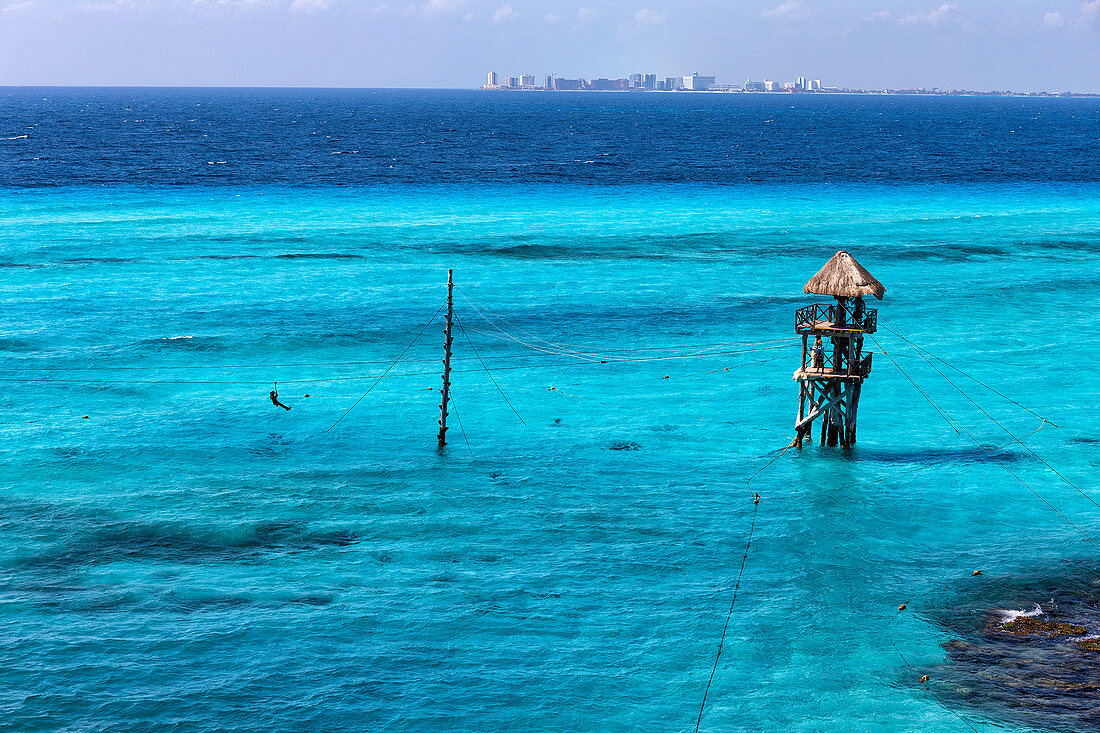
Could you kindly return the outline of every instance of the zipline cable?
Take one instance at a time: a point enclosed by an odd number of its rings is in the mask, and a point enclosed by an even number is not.
[[[38,366],[33,364],[13,365],[0,365],[1,372],[82,372],[117,371],[205,370],[267,369],[280,368],[340,366],[373,365],[385,365],[390,361],[384,360],[360,360],[313,362],[260,363],[250,364],[184,364],[142,365],[123,364],[115,365],[89,365],[76,367],[58,366]],[[729,342],[713,345],[688,345],[664,349],[658,348],[643,348],[605,349],[610,353],[624,353],[674,351],[687,351],[693,353],[702,353],[728,346],[755,346],[773,344],[781,342],[789,343],[798,339],[783,338],[754,342]],[[489,335],[500,340],[506,337],[471,327],[469,331]]]
[[[797,337],[785,337],[753,342],[740,341],[724,342],[719,344],[703,345],[697,344],[663,347],[629,348],[610,348],[603,350],[609,353],[619,354],[623,353],[654,352],[658,353],[668,351],[685,351],[693,353],[699,353],[731,346],[755,346],[781,343],[779,342],[790,343],[798,341]],[[471,326],[469,331],[491,336],[503,340],[515,340],[515,337],[510,334],[503,336],[491,331],[487,331]],[[579,353],[597,355],[593,353],[569,350],[563,348],[563,353]]]
[[[348,408],[325,432],[329,432],[334,427],[345,417],[372,391],[400,360],[404,355],[427,329],[443,309],[445,306],[441,305],[434,314],[424,326],[383,373],[377,379],[360,398]]]
[[[456,403],[454,399],[453,394],[449,394],[449,400],[454,410],[454,413],[459,425],[459,427],[470,454],[471,458],[475,458],[465,430],[464,429]]]
[[[591,357],[598,359],[605,355],[592,354],[572,349],[565,345],[554,343],[530,333],[497,315],[498,319],[520,332],[535,340],[546,344],[564,355],[571,355]],[[466,302],[480,317],[499,331],[510,338],[531,348],[537,348],[516,338],[501,328],[471,301],[464,294],[460,288],[459,294]]]
[[[455,314],[454,321],[459,327],[463,335],[485,372],[489,377],[495,387],[509,407],[524,426],[528,426],[499,385],[482,358],[474,346],[462,324],[460,319]]]
[[[911,342],[894,329],[894,333],[912,347],[933,369],[989,419],[1011,437],[1033,456],[1068,485],[1098,508],[1100,508],[1100,504],[1078,486],[1059,471],[1033,449],[1021,441],[1007,428],[989,413],[949,378]],[[1045,423],[1049,422],[1044,418],[1037,416]]]
[[[604,353],[577,350],[564,345],[555,343],[534,335],[499,316],[496,318],[532,339],[546,344],[548,348],[529,343],[508,332],[499,325],[459,290],[460,297],[487,323],[502,334],[505,339],[513,341],[532,350],[590,361],[639,361],[684,358],[698,355],[711,351],[715,351],[725,346],[731,346],[741,342],[732,342],[704,348],[689,354],[640,359],[617,357]],[[780,347],[793,343],[798,339],[788,337],[783,339],[777,339],[759,343],[773,343],[777,341],[786,341]]]
[[[629,405],[613,404],[591,397],[567,392],[555,386],[551,386],[547,390],[570,398],[579,399],[595,403],[611,409],[625,410],[662,417],[674,417],[679,415],[665,411],[658,411],[646,408]],[[785,355],[766,359],[734,365],[738,367],[744,367],[773,362],[779,359],[786,359]],[[696,416],[689,416],[703,422],[709,422],[726,425],[735,425],[732,421]],[[709,375],[718,372],[729,372],[731,368],[727,366],[725,369],[708,371],[704,374],[682,375],[689,378]]]
[[[388,364],[387,360],[358,360],[354,361],[320,362],[263,363],[255,364],[226,364],[222,365],[210,364],[180,365],[182,364],[137,366],[133,365],[113,365],[70,367],[28,366],[0,366],[0,371],[61,371],[70,372],[122,370],[154,371],[159,370],[256,369],[356,365],[375,364]]]
[[[580,352],[551,350],[529,344],[501,330],[502,337],[490,332],[473,328],[469,331],[504,340],[512,341],[532,350],[554,355],[567,356],[592,362],[609,363],[633,363],[651,361],[673,360],[731,353],[718,350],[732,346],[734,342],[699,349],[685,353],[662,356],[634,357],[611,357],[605,354],[589,354]],[[786,348],[797,342],[796,338],[785,338],[760,343],[775,344],[753,349],[739,349],[732,353],[746,353],[771,349]],[[782,341],[776,345],[776,341]]]
[[[894,365],[899,371],[920,393],[958,435],[960,430],[955,426],[955,422],[917,382],[905,372],[891,355],[869,334],[866,336],[871,339],[882,352]]]
[[[699,731],[708,695],[713,682],[722,652],[729,625],[733,612],[752,541],[755,528],[759,502],[759,498],[755,497],[753,504],[753,511],[745,550],[742,556],[740,566],[733,590],[732,598],[722,631],[714,661],[699,709],[695,729],[695,733]]]
[[[789,451],[793,444],[789,444],[750,477],[746,482],[753,500],[753,511],[745,549],[735,583],[729,609],[726,617],[713,664],[699,709],[694,733],[698,733],[709,692],[718,666],[743,575],[754,533],[760,498],[759,494],[751,490],[751,482],[761,473]]]
[[[959,373],[1016,406],[1049,424],[1057,428],[1061,426],[1028,408],[1020,403],[979,379],[957,367],[950,362],[934,354],[927,349],[913,343],[888,322],[883,319],[883,324],[896,335],[904,340],[916,349],[925,353],[955,371]]]
[[[1040,494],[995,455],[995,451],[985,446],[964,427],[956,421],[958,426],[979,448],[988,452],[1000,466],[1070,526],[1078,532],[1088,541],[1096,544],[1095,540],[1084,530],[1070,519]],[[915,385],[915,381],[910,377],[872,336],[868,335],[878,348],[883,351],[903,375]]]
[[[23,383],[84,384],[205,385],[265,385],[271,382],[267,379],[241,380],[141,380],[28,378],[0,376],[0,382]],[[634,359],[615,361],[602,361],[590,360],[539,364],[535,363],[507,365],[494,367],[495,372],[523,369],[538,369],[583,366],[594,364],[619,364],[642,363],[657,360],[701,359],[734,356],[779,348],[785,348],[788,344],[783,344],[776,347],[768,347],[761,349],[735,350],[697,355],[690,354],[678,356]],[[361,381],[375,379],[374,374],[364,376],[353,376],[279,380],[286,384],[306,384]],[[401,372],[390,375],[397,377],[432,376],[435,372]],[[481,371],[474,367],[473,369],[453,369],[452,373],[472,372]]]

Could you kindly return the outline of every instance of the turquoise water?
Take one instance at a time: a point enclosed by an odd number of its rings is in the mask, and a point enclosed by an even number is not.
[[[883,349],[983,446],[1014,441],[925,363],[888,326],[1061,426],[1049,425],[948,370],[977,403],[1086,492],[1095,492],[1097,388],[1091,327],[1100,308],[1100,188],[1092,184],[1021,182],[1007,184],[543,185],[478,183],[467,186],[71,186],[8,191],[0,204],[2,509],[0,563],[0,728],[11,730],[692,730],[760,493],[753,542],[701,729],[739,731],[1030,730],[1058,719],[1016,719],[942,682],[949,630],[935,619],[956,598],[1095,556],[1095,547],[1004,469],[1008,468],[1089,535],[1100,527],[1100,510],[1017,445],[992,458],[942,418],[883,353]],[[849,249],[885,286],[873,372],[861,403],[859,444],[849,453],[813,446],[784,454],[797,408],[793,310],[816,299],[801,286],[839,248]],[[456,334],[454,392],[458,414],[445,451],[435,450],[442,332],[437,320],[356,408],[330,430],[443,304],[447,268],[455,268],[457,318],[522,421],[496,390],[462,332]],[[272,407],[266,395],[275,381],[289,412]],[[605,357],[595,364],[545,342]]]

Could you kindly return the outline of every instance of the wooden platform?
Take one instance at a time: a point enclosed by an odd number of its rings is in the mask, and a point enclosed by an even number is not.
[[[859,334],[865,332],[862,328],[852,325],[847,325],[843,327],[837,327],[832,321],[818,321],[806,323],[796,328],[796,333],[814,333],[816,332],[829,333]]]
[[[857,373],[849,375],[845,372],[835,372],[830,368],[820,369],[811,367],[796,369],[792,378],[797,381],[822,380],[834,380],[858,382],[862,381],[863,377]]]

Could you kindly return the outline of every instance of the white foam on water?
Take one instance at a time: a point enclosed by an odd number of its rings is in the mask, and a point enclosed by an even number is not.
[[[1008,624],[1020,618],[1033,618],[1045,614],[1040,605],[1036,604],[1033,610],[1029,611],[1024,611],[1004,609],[996,609],[995,611],[1002,619],[1002,624]]]

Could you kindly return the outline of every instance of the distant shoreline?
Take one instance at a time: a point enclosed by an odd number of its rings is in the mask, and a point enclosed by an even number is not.
[[[860,96],[877,97],[896,96],[919,97],[985,97],[1008,98],[1070,98],[1093,99],[1100,98],[1100,93],[1068,92],[994,92],[970,91],[864,90],[851,90],[800,92],[777,91],[767,92],[736,90],[596,90],[589,89],[555,90],[542,88],[524,89],[494,88],[479,87],[475,91],[503,93],[615,94],[699,95],[701,94],[793,97],[840,96]]]

